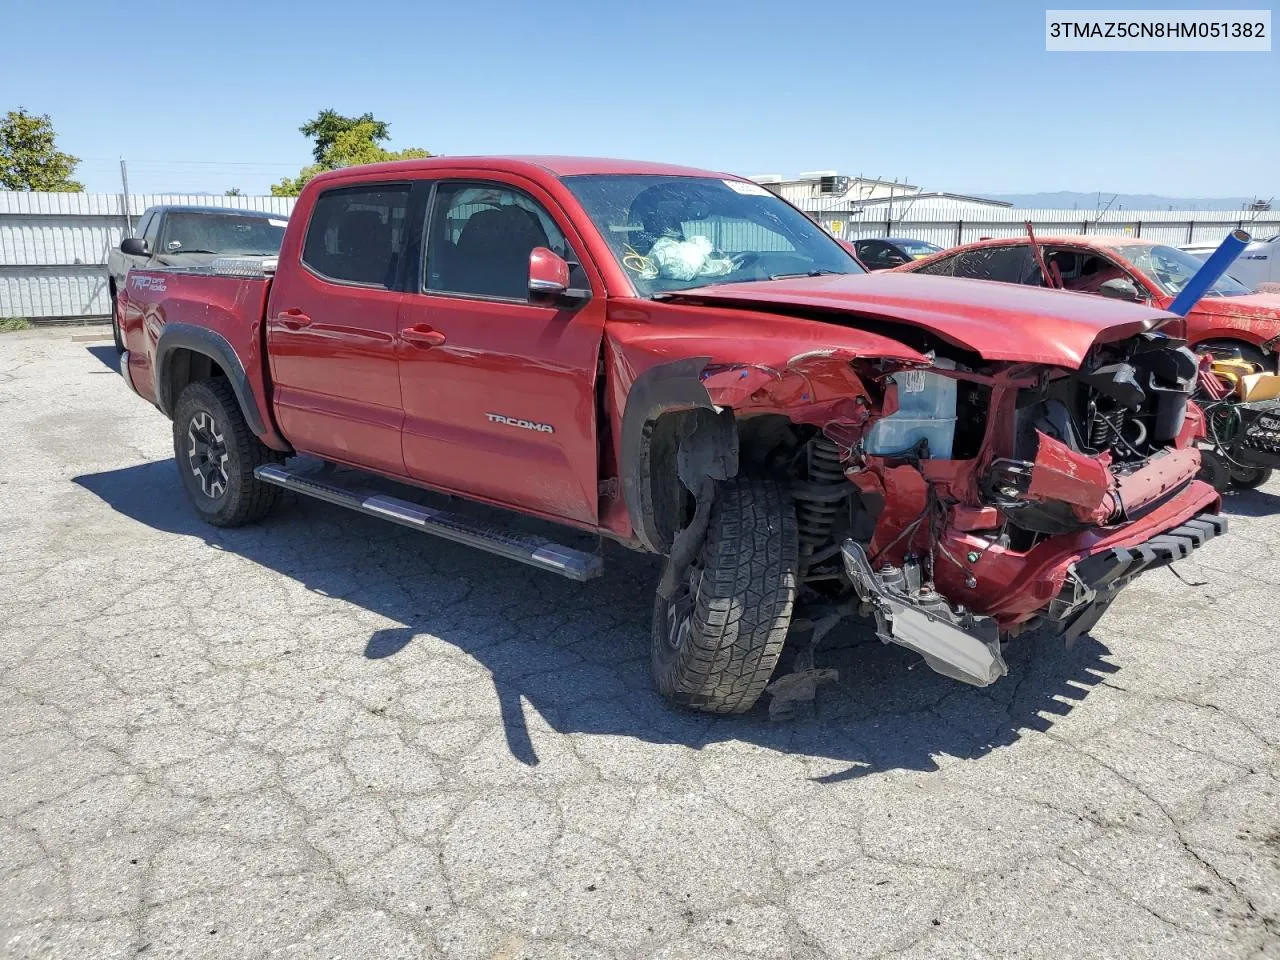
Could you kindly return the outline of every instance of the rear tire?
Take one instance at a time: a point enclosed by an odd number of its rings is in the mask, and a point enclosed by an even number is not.
[[[784,646],[796,591],[799,533],[794,508],[783,488],[773,481],[737,479],[720,485],[711,516],[707,535],[697,559],[670,601],[657,596],[651,635],[651,657],[655,683],[662,694],[676,704],[713,713],[731,714],[749,711],[767,686]]]
[[[180,395],[174,412],[173,431],[175,458],[183,489],[200,518],[215,526],[232,527],[255,522],[265,516],[279,500],[280,488],[257,479],[253,472],[259,465],[283,462],[283,455],[265,446],[248,427],[231,387],[223,378],[190,383]]]

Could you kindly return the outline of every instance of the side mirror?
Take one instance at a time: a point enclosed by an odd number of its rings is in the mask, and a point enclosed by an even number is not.
[[[1140,292],[1130,280],[1123,278],[1116,278],[1103,282],[1098,289],[1099,294],[1105,297],[1135,302],[1142,299]]]
[[[149,251],[146,239],[131,237],[122,240],[120,247],[121,252],[127,255],[136,256],[149,256]]]
[[[528,293],[533,298],[544,298],[561,296],[566,293],[569,287],[569,267],[566,261],[546,247],[536,247],[530,253],[529,262]]]

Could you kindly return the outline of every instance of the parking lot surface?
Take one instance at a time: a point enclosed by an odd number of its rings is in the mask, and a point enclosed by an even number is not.
[[[0,957],[19,957],[672,958],[1280,958],[1280,484],[1226,498],[1233,530],[1178,566],[1140,579],[1075,647],[1032,637],[1010,645],[1010,676],[984,691],[945,680],[855,625],[839,630],[818,662],[841,672],[800,720],[707,717],[671,710],[650,690],[647,627],[658,568],[653,559],[606,548],[607,575],[585,587],[324,504],[290,498],[262,526],[221,532],[195,521],[176,479],[168,421],[123,385],[109,343],[76,342],[66,330],[0,335]]]

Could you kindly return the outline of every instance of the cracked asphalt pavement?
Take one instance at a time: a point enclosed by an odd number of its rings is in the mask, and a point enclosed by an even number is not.
[[[832,636],[817,662],[841,672],[802,720],[709,717],[670,710],[650,689],[646,645],[656,562],[609,548],[604,578],[584,586],[292,495],[265,524],[223,532],[200,525],[185,504],[174,470],[168,422],[121,383],[109,343],[77,343],[66,330],[0,335],[0,957],[32,957],[659,958],[1280,958],[1280,620],[1280,483],[1226,499],[1233,530],[1186,562],[1140,579],[1074,648],[1032,637],[1009,647],[1010,676],[984,691],[947,681],[854,624]]]

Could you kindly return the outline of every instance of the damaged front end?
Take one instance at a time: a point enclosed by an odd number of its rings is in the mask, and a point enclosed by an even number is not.
[[[708,369],[703,378],[713,402],[735,408],[745,466],[787,476],[800,522],[802,602],[827,610],[853,609],[874,619],[880,639],[913,649],[934,671],[982,687],[1006,674],[1001,640],[1036,626],[1049,626],[1071,640],[1094,625],[1122,587],[1139,574],[1179,559],[1226,530],[1213,489],[1198,480],[1200,412],[1190,399],[1197,377],[1197,360],[1182,342],[1150,331],[1115,342],[1096,344],[1076,370],[1031,363],[993,362],[942,344],[918,343],[920,360],[805,356],[779,371],[741,365]]]

